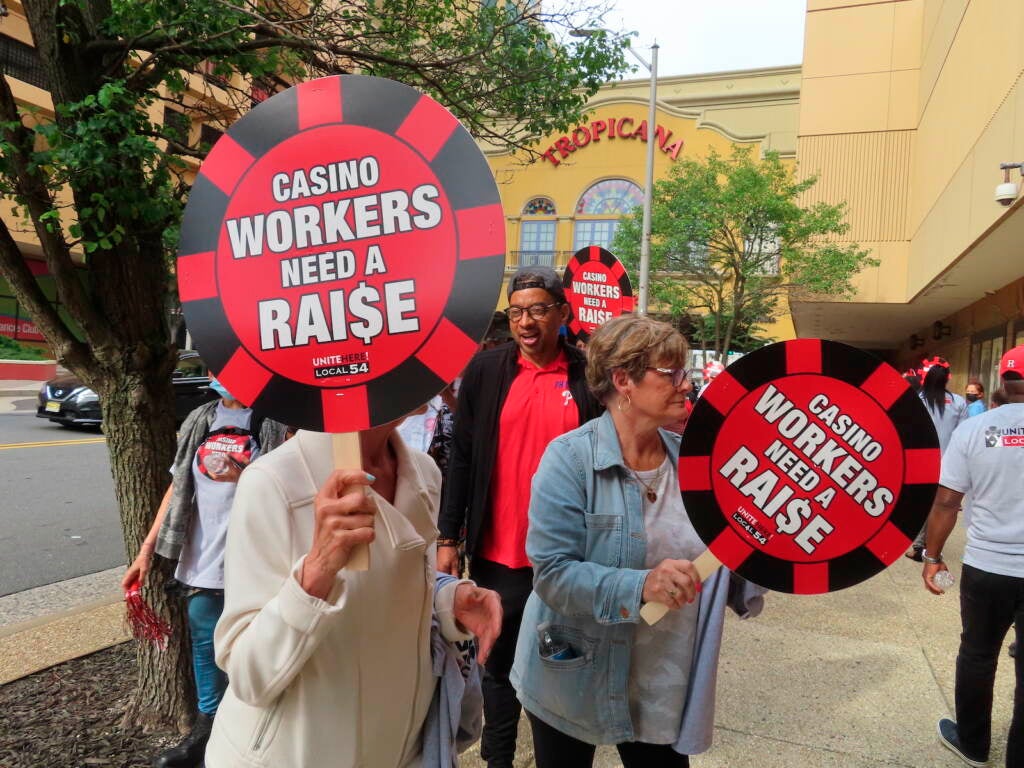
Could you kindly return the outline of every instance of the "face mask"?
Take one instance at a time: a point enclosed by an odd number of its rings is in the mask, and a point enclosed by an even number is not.
[[[234,400],[235,399],[231,393],[215,378],[210,379],[209,387],[224,399]]]
[[[980,395],[976,394],[966,394],[965,397],[968,402],[974,402],[980,400]]]

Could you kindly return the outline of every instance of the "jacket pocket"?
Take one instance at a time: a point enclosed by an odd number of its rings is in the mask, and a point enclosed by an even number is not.
[[[279,715],[284,694],[283,692],[261,716],[254,731],[250,746],[250,752],[255,755],[263,753],[268,747],[276,733],[277,726],[280,720]]]
[[[538,654],[543,665],[551,670],[577,670],[593,662],[597,640],[588,637],[576,628],[566,625],[543,623],[537,627]]]
[[[622,567],[622,544],[624,521],[623,515],[607,514],[586,514],[585,518],[586,532],[586,560],[610,567]]]

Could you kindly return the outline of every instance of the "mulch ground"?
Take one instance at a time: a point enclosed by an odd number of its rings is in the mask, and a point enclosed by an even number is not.
[[[175,733],[146,733],[139,729],[121,729],[120,724],[125,705],[137,679],[134,643],[127,643],[41,671],[0,687],[0,768],[147,768],[154,755],[179,739]]]

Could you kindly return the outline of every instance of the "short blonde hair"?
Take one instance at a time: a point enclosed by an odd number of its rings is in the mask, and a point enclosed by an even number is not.
[[[613,319],[598,327],[590,338],[587,348],[587,364],[586,377],[589,388],[601,403],[606,403],[615,391],[612,375],[615,369],[623,369],[634,382],[638,382],[650,367],[685,367],[688,354],[688,346],[686,340],[677,330],[667,323],[655,320],[647,316],[627,314]]]

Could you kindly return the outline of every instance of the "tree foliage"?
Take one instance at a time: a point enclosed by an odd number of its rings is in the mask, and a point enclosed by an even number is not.
[[[779,299],[788,294],[850,296],[855,292],[850,279],[863,267],[878,264],[860,246],[838,240],[849,229],[845,221],[845,204],[833,205],[821,202],[804,207],[800,197],[817,182],[814,176],[797,181],[775,152],[757,160],[751,148],[735,146],[727,158],[712,150],[704,159],[683,159],[672,167],[667,178],[655,183],[652,202],[650,261],[650,294],[652,306],[677,318],[689,313],[696,343],[723,356],[731,350],[745,351],[762,341],[763,327],[779,316]],[[640,260],[641,218],[639,211],[620,222],[612,248],[634,272]]]
[[[212,140],[200,124],[224,129],[258,98],[310,77],[355,72],[392,78],[425,90],[450,109],[474,134],[506,147],[525,147],[547,133],[575,124],[598,85],[625,69],[623,39],[601,34],[562,45],[551,30],[598,25],[603,8],[576,0],[553,14],[534,1],[414,0],[23,0],[22,5],[52,98],[52,112],[16,100],[9,74],[0,78],[0,195],[16,204],[15,215],[0,220],[0,272],[62,361],[99,393],[129,560],[144,536],[166,484],[175,442],[169,381],[175,358],[167,316],[173,299],[172,258],[189,181]],[[155,689],[172,677],[182,685],[138,697],[132,719],[156,723],[188,717],[183,642],[161,656],[142,654],[141,686]],[[24,260],[18,244],[37,239],[63,310],[60,314],[43,293]],[[162,611],[173,611],[153,589],[150,595]]]

